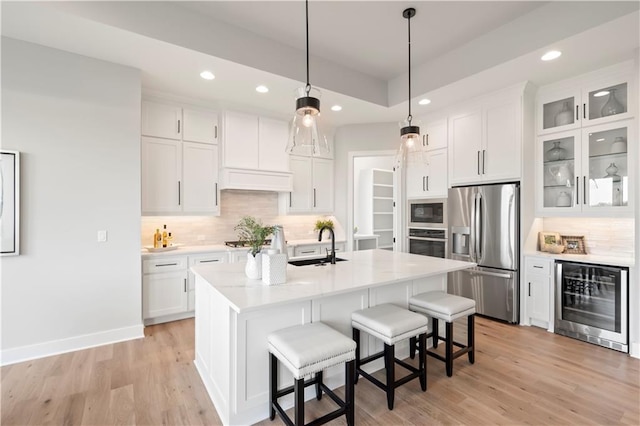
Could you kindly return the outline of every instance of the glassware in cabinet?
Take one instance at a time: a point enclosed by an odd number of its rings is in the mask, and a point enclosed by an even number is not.
[[[627,140],[628,132],[627,126],[609,128],[598,131],[588,132],[588,206],[593,208],[629,205],[629,182],[628,155],[626,151],[620,152],[619,141]]]

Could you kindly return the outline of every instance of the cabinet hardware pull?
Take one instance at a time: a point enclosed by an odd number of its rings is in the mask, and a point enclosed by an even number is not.
[[[482,173],[484,174],[486,173],[485,168],[485,160],[486,150],[483,149],[482,152]]]
[[[429,146],[429,135],[427,132],[426,137],[426,145]]]
[[[313,207],[316,207],[316,188],[314,188],[313,191]]]
[[[215,206],[218,206],[218,184],[216,181],[215,186]]]
[[[533,267],[538,269],[542,269],[544,267],[535,265]]]
[[[423,191],[426,191],[425,184],[425,177],[424,175],[422,180],[423,186]]]
[[[186,294],[187,290],[187,281],[188,280],[184,279],[184,291]]]
[[[422,143],[424,147],[425,145],[425,144],[426,138],[425,140],[426,136],[427,135],[423,135],[423,139]]]
[[[579,205],[579,176],[576,176],[576,205]]]
[[[583,118],[586,119],[586,103],[584,103],[583,106]]]
[[[292,192],[290,192],[290,200],[289,207],[292,207]]]
[[[579,119],[579,107],[580,106],[576,105],[576,121],[580,120]]]
[[[586,176],[584,176],[583,179],[583,204],[587,205],[586,204],[587,193],[586,186]]]
[[[211,259],[209,260],[202,260],[198,262],[200,263],[206,263],[219,262],[219,259]]]
[[[178,205],[181,205],[181,181],[178,181]]]
[[[480,172],[480,151],[477,151],[477,173],[478,175],[482,174]]]
[[[178,118],[178,128],[177,133],[180,134],[181,128],[180,118],[179,120]]]
[[[164,264],[158,264],[154,265],[157,267],[168,266],[177,266],[177,263],[166,263]]]
[[[218,137],[218,127],[216,124],[214,127],[214,138],[217,139]]]
[[[528,296],[531,297],[531,282],[529,282],[528,285]]]
[[[426,176],[426,190],[429,191],[429,176]]]
[[[302,254],[315,254],[315,250],[310,250],[312,251],[301,251]]]

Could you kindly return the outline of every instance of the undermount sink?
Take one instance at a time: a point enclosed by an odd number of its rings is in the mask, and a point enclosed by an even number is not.
[[[304,266],[311,265],[322,266],[326,264],[330,264],[330,261],[325,257],[321,257],[323,258],[317,258],[298,260],[289,261],[288,263],[295,266]],[[336,258],[336,262],[342,261],[346,261],[348,259]]]

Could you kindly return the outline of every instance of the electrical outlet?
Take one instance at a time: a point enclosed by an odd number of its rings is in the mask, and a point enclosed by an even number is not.
[[[98,230],[97,235],[97,241],[100,242],[107,242],[107,230]]]
[[[205,235],[198,235],[197,238],[198,241],[204,241],[205,239]]]

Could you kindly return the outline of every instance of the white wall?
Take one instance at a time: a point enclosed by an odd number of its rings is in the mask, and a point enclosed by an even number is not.
[[[2,322],[2,364],[142,336],[140,250],[140,74],[138,70],[3,37],[2,45],[2,148],[21,151],[21,256],[2,258],[1,318]],[[97,230],[108,230],[108,243],[97,243]]]

